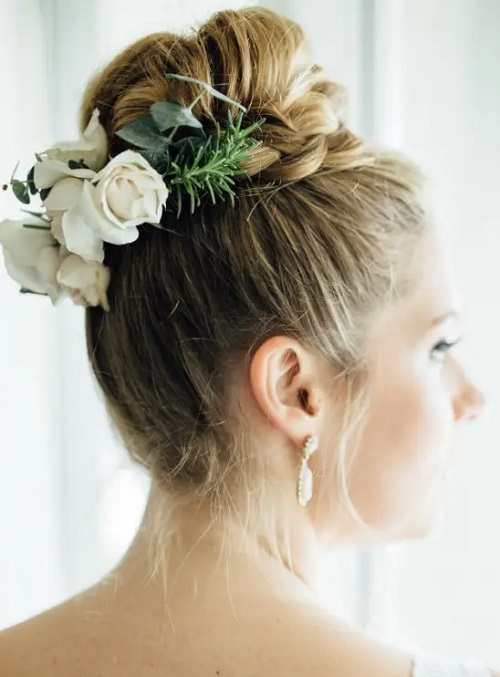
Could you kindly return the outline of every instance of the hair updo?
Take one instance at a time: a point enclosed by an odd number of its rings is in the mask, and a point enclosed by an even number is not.
[[[255,135],[263,142],[246,166],[248,177],[238,181],[236,207],[225,204],[209,205],[177,218],[165,212],[162,229],[144,225],[138,241],[126,246],[106,245],[105,262],[113,271],[108,293],[111,310],[108,314],[99,307],[86,309],[88,353],[111,415],[130,453],[163,485],[172,505],[183,500],[207,501],[222,517],[239,502],[247,507],[247,522],[258,530],[268,518],[280,491],[265,465],[265,455],[252,453],[244,411],[233,411],[238,378],[245,375],[256,348],[271,335],[288,334],[315,351],[343,373],[350,393],[349,408],[338,450],[339,484],[345,487],[345,466],[368,394],[364,344],[370,319],[403,289],[409,254],[426,226],[422,194],[423,178],[412,162],[394,153],[376,150],[346,128],[344,88],[328,80],[319,67],[308,64],[301,27],[265,8],[215,13],[196,33],[182,36],[161,31],[144,37],[125,49],[91,81],[84,96],[81,123],[83,129],[97,106],[108,135],[112,157],[125,148],[115,132],[132,120],[148,114],[151,103],[172,99],[188,105],[200,91],[193,83],[164,78],[166,73],[177,73],[205,81],[248,109],[243,126],[265,117],[266,121]],[[196,104],[195,113],[207,130],[218,120],[224,127],[228,104],[207,94]]]

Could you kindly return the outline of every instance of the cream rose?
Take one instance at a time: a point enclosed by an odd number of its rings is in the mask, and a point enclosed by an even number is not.
[[[73,141],[62,141],[40,154],[42,159],[34,165],[34,183],[38,190],[50,188],[58,181],[69,176],[84,179],[91,179],[104,165],[107,159],[108,145],[106,133],[103,127],[99,122],[99,112],[97,108],[93,111],[92,116],[80,139]],[[68,165],[69,160],[78,162],[82,160],[88,168],[70,169]]]
[[[144,223],[156,224],[160,222],[163,209],[168,196],[168,190],[161,175],[137,152],[128,150],[116,156],[90,181],[84,181],[78,202],[62,215],[62,228],[65,242],[68,249],[86,260],[102,262],[104,258],[103,242],[119,245],[127,244],[136,240],[138,236],[138,226]],[[55,199],[52,208],[59,204]]]
[[[132,228],[145,223],[151,223],[156,224],[160,222],[164,205],[168,196],[168,190],[161,175],[138,153],[134,151],[127,150],[112,159],[94,178],[92,182],[95,186],[97,202],[107,221],[101,220],[102,237],[105,241],[120,244],[122,239],[119,230]],[[113,224],[116,228],[110,227],[108,223]]]
[[[51,231],[53,236],[57,239],[60,244],[65,244],[64,234],[62,228],[62,219],[64,212],[74,207],[78,202],[80,198],[83,186],[83,180],[75,177],[67,177],[60,180],[55,184],[46,198],[43,202],[48,217],[51,221]]]
[[[99,263],[85,261],[75,254],[69,254],[62,262],[57,275],[57,280],[63,289],[72,299],[76,303],[85,307],[101,305],[105,311],[109,311],[109,306],[106,294],[110,279],[110,272],[108,268]]]
[[[30,225],[39,226],[35,228],[28,228],[24,226],[30,221],[17,221],[5,220],[0,223],[0,243],[3,247],[5,263],[8,274],[23,287],[33,292],[49,295],[54,305],[61,299],[62,291],[57,281],[57,273],[60,263],[59,246],[50,231],[39,227],[41,222],[34,222]]]

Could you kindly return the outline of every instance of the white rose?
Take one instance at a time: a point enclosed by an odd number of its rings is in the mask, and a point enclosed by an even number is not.
[[[24,288],[37,293],[49,295],[54,305],[60,300],[62,291],[57,281],[57,273],[60,262],[59,246],[49,230],[38,228],[27,228],[23,225],[28,221],[15,221],[5,220],[0,223],[0,242],[4,249],[4,256],[6,268],[9,275]],[[40,222],[33,223],[39,226]]]
[[[109,306],[106,293],[110,279],[110,272],[108,268],[99,263],[85,261],[75,254],[69,254],[63,261],[57,274],[57,280],[61,287],[72,299],[76,303],[85,307],[101,305],[105,311],[109,311]]]
[[[131,228],[146,223],[156,224],[160,222],[164,206],[168,196],[168,191],[162,176],[138,152],[127,150],[112,159],[94,178],[92,183],[96,185],[96,191],[98,203],[107,219],[119,229]],[[112,228],[103,223],[103,233],[109,233],[113,237],[120,239],[120,235],[115,235]],[[104,241],[114,242],[108,240],[103,236]]]
[[[97,108],[93,111],[92,116],[80,139],[73,141],[65,141],[59,142],[41,154],[42,159],[34,165],[34,183],[38,190],[50,188],[58,181],[68,176],[76,177],[82,179],[92,179],[96,171],[103,167],[107,159],[108,147],[107,135],[104,128],[99,122],[99,112]],[[82,160],[89,169],[70,169],[67,164],[71,160],[78,162]]]
[[[51,221],[51,231],[53,236],[57,239],[59,243],[64,245],[65,241],[62,226],[62,219],[64,212],[70,209],[76,205],[80,198],[83,186],[84,180],[73,177],[67,177],[60,180],[55,184],[46,198],[43,202],[48,217]]]
[[[84,181],[79,201],[76,205],[63,214],[62,227],[67,248],[87,260],[102,262],[104,257],[103,241],[117,245],[122,245],[135,241],[138,236],[138,226],[144,223],[159,224],[168,194],[168,190],[161,175],[137,152],[128,150],[116,156],[90,181]]]

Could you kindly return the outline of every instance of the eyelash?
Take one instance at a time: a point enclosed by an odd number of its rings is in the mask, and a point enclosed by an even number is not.
[[[438,352],[444,355],[447,352],[458,343],[460,339],[455,340],[457,341],[449,342],[443,340],[437,343],[432,349],[431,354]],[[443,361],[440,358],[439,362]]]

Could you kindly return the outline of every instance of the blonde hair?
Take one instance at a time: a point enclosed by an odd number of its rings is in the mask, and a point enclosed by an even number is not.
[[[199,92],[195,84],[165,78],[165,73],[178,73],[203,80],[248,108],[244,123],[267,118],[257,135],[263,142],[246,166],[248,177],[239,181],[237,207],[209,205],[177,221],[166,212],[162,230],[144,225],[138,240],[129,246],[106,246],[106,264],[113,270],[109,294],[111,313],[95,307],[87,310],[88,354],[111,415],[132,457],[147,468],[166,494],[154,520],[157,539],[151,550],[156,569],[177,508],[187,503],[210,505],[216,519],[242,519],[248,532],[263,540],[278,557],[282,543],[289,543],[289,526],[280,506],[283,489],[262,455],[252,448],[251,422],[234,405],[236,391],[258,346],[273,335],[287,334],[316,352],[341,374],[347,387],[344,427],[333,464],[341,496],[348,506],[347,475],[369,404],[369,370],[366,361],[366,337],[372,320],[383,306],[405,292],[409,258],[426,227],[421,173],[409,160],[395,153],[375,149],[349,130],[344,121],[345,90],[308,62],[301,27],[265,8],[215,13],[196,33],[182,36],[164,32],[147,35],[124,50],[89,83],[82,105],[82,129],[97,105],[109,137],[111,156],[125,148],[115,132],[127,123],[146,114],[152,102],[174,99],[188,105]],[[206,94],[196,105],[195,112],[207,129],[227,116],[227,104]]]

